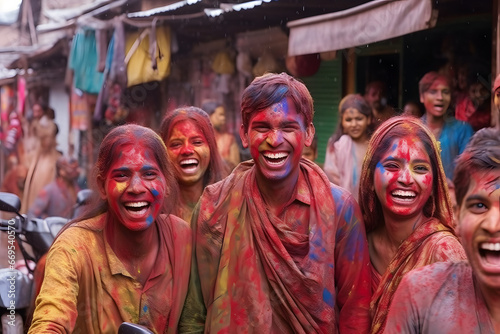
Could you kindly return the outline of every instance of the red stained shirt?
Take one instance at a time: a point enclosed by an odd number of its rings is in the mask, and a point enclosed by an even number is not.
[[[445,262],[437,263],[417,269],[405,275],[396,293],[392,303],[384,333],[435,333],[446,334],[469,333],[495,333],[485,302],[479,289],[474,283],[474,279],[471,267],[465,260],[461,262]]]
[[[369,302],[371,295],[369,258],[365,233],[360,211],[356,201],[348,192],[331,184],[324,173],[313,163],[302,160],[300,176],[292,199],[277,217],[267,209],[256,183],[254,162],[242,162],[227,179],[206,188],[193,217],[195,247],[190,289],[179,329],[183,332],[230,333],[366,333],[370,327]]]

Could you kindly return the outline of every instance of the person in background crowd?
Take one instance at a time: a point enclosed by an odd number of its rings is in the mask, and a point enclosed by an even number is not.
[[[39,141],[37,131],[40,121],[46,112],[47,106],[43,104],[39,103],[35,103],[32,107],[32,113],[31,117],[28,121],[28,123],[25,128],[28,130],[24,132],[24,138],[23,143],[24,153],[23,160],[26,166],[30,166],[32,160],[39,145]]]
[[[178,108],[166,114],[162,121],[159,132],[166,145],[168,156],[173,167],[180,191],[177,204],[173,213],[190,223],[193,210],[206,186],[216,182],[228,175],[229,171],[218,152],[214,132],[208,114],[199,108],[190,106]]]
[[[500,273],[498,239],[500,232],[500,130],[486,127],[475,134],[463,153],[457,159],[454,181],[459,209],[458,232],[468,260],[443,263],[438,263],[415,270],[404,277],[394,297],[393,304],[389,312],[386,333],[500,333]]]
[[[445,173],[447,178],[453,179],[454,161],[457,156],[463,151],[473,133],[472,127],[463,121],[459,121],[452,117],[447,115],[448,108],[451,100],[451,87],[447,77],[436,72],[429,72],[422,77],[419,83],[420,101],[424,104],[425,112],[421,119],[432,132],[440,144],[441,152],[441,159]]]
[[[75,206],[77,194],[80,189],[77,183],[77,179],[79,175],[79,168],[77,160],[62,156],[56,162],[56,176],[55,180],[44,187],[40,192],[31,206],[28,211],[28,216],[32,217],[43,218],[51,216],[55,216],[67,218],[71,218],[73,213],[73,207]]]
[[[93,207],[84,215],[63,228],[48,253],[45,274],[29,333],[116,333],[122,322],[140,323],[157,333],[176,333],[178,321],[188,287],[192,237],[188,224],[176,216],[168,215],[174,203],[169,200],[177,196],[174,178],[163,141],[153,130],[137,125],[123,125],[115,128],[105,137],[100,147],[92,181],[98,197]]]
[[[250,147],[253,159],[239,164],[227,178],[206,188],[193,215],[192,224],[194,236],[193,265],[189,292],[179,328],[181,332],[206,332],[305,333],[320,332],[365,333],[369,329],[370,271],[364,227],[356,201],[347,191],[331,184],[317,165],[302,157],[303,148],[312,142],[314,135],[312,98],[305,85],[286,73],[258,76],[243,92],[241,105],[243,123],[240,129],[240,134],[245,147]]]
[[[21,213],[26,213],[31,206],[42,189],[56,178],[56,162],[62,154],[56,148],[57,144],[56,137],[58,130],[57,125],[51,120],[44,118],[40,120],[36,129],[37,138],[39,139],[39,146],[34,153],[34,157],[30,159],[31,163],[29,167],[23,194]]]
[[[26,167],[22,164],[17,162],[9,169],[4,176],[4,179],[0,188],[0,192],[8,192],[16,195],[20,198],[24,197],[23,196],[24,188],[26,177],[28,171]]]
[[[489,127],[491,122],[491,103],[489,86],[485,85],[486,80],[479,73],[475,72],[470,74],[469,73],[467,95],[463,96],[456,102],[455,113],[455,119],[469,123],[475,131],[485,127]]]
[[[357,94],[349,94],[342,99],[339,105],[339,118],[337,130],[329,139],[325,157],[324,170],[331,182],[344,188],[351,192],[356,199],[358,199],[359,180],[361,173],[361,168],[367,149],[369,140],[373,129],[372,118],[372,110],[370,106],[362,96]]]
[[[223,159],[229,164],[231,169],[235,167],[240,161],[240,152],[234,135],[226,131],[225,109],[223,105],[216,101],[209,100],[204,102],[201,109],[202,109],[210,115],[210,120],[215,131],[215,136],[219,152]]]
[[[423,113],[421,109],[419,104],[413,101],[410,101],[406,103],[403,108],[403,114],[406,115],[413,116],[419,118],[423,116]]]
[[[371,333],[383,332],[393,297],[401,280],[410,270],[436,262],[465,259],[465,253],[454,232],[453,223],[453,215],[444,174],[439,156],[439,147],[432,133],[424,126],[420,120],[412,116],[398,116],[386,121],[376,130],[371,139],[363,165],[360,186],[359,201],[367,231],[372,272],[372,283],[373,295],[370,306],[373,320]]]
[[[387,105],[387,93],[386,84],[381,81],[371,81],[366,85],[365,89],[365,93],[364,97],[372,109],[372,121],[374,128],[378,127],[380,124],[391,117],[396,115],[396,111],[391,107]]]

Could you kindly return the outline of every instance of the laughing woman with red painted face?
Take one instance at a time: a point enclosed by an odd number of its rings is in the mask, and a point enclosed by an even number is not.
[[[188,224],[177,217],[167,214],[171,209],[170,199],[177,195],[176,184],[162,139],[150,129],[136,125],[125,125],[113,129],[102,142],[94,172],[95,189],[99,196],[94,206],[80,219],[71,223],[61,232],[48,253],[44,282],[36,302],[36,307],[30,333],[50,332],[55,333],[116,333],[120,324],[125,321],[144,325],[157,333],[175,333],[187,290],[191,254],[191,233]]]
[[[180,192],[173,213],[186,221],[190,222],[193,211],[205,187],[220,180],[230,173],[217,149],[217,144],[213,128],[207,113],[198,107],[190,107],[182,107],[166,114],[162,121],[160,128],[160,134],[166,144],[168,156],[174,168],[174,173],[178,183]]]
[[[370,307],[373,316],[372,333],[379,333],[383,331],[393,296],[403,276],[412,269],[436,262],[465,259],[465,253],[456,236],[452,226],[452,209],[448,193],[446,179],[439,155],[438,145],[432,133],[415,117],[394,117],[383,123],[372,136],[362,168],[359,201],[367,231],[372,272],[372,280],[373,295]]]

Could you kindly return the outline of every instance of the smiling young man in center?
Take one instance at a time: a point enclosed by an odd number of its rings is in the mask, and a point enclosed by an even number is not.
[[[225,179],[206,188],[194,213],[192,221],[195,245],[189,295],[186,302],[179,330],[183,332],[237,333],[307,333],[320,332],[365,333],[370,327],[369,302],[371,297],[369,257],[363,223],[358,205],[350,193],[330,183],[325,175],[317,165],[301,157],[304,146],[310,145],[314,137],[313,114],[313,101],[305,85],[288,75],[283,73],[265,75],[255,79],[243,93],[241,106],[243,123],[240,132],[243,145],[250,148],[253,160],[242,163]]]

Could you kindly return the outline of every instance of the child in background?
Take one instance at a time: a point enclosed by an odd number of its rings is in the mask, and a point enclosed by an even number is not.
[[[344,188],[351,192],[356,199],[358,198],[359,181],[361,172],[361,168],[372,130],[372,109],[365,99],[360,94],[349,94],[342,99],[339,105],[339,119],[337,131],[330,138],[328,142],[324,165],[324,170],[331,182]]]

